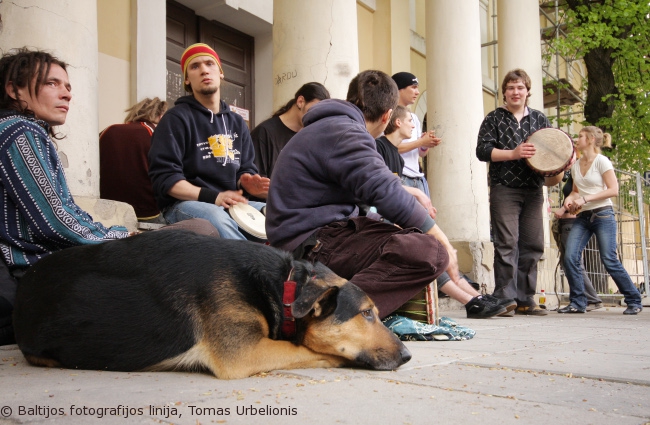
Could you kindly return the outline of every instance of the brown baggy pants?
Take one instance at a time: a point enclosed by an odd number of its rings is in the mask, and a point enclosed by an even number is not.
[[[351,281],[367,293],[373,300],[379,309],[380,317],[384,318],[412,298],[428,284],[438,277],[447,268],[449,260],[447,251],[437,239],[414,228],[402,229],[393,225],[364,217],[358,217],[333,223],[318,230],[315,235],[316,245],[303,256],[311,261],[320,261],[340,276]]]

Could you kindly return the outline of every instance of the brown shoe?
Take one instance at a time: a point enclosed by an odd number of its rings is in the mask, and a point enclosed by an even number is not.
[[[526,315],[543,316],[548,315],[548,311],[544,309],[541,309],[539,306],[536,305],[532,306],[520,306],[516,308],[515,312],[519,315]]]

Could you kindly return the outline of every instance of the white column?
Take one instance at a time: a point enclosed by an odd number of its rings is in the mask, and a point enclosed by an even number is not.
[[[479,128],[484,116],[483,110],[480,38],[479,3],[474,1],[436,0],[426,4],[427,116],[428,129],[435,129],[442,142],[439,146],[432,149],[428,155],[428,173],[432,202],[438,210],[437,222],[458,250],[461,271],[471,273],[482,282],[490,281],[489,270],[479,265],[486,262],[491,269],[491,261],[483,258],[491,253],[489,226],[489,209],[486,164],[477,159],[475,153]]]
[[[542,73],[542,67],[540,31],[539,4],[538,0],[497,0],[498,52],[498,64],[499,88],[506,73],[513,69],[520,68],[525,70],[531,78],[532,84],[532,96],[529,101],[529,106],[538,110],[543,110]],[[499,91],[499,100],[504,96]]]
[[[158,0],[132,0],[131,5],[132,18],[131,29],[136,38],[132,40],[131,51],[131,105],[147,97],[151,98],[158,97],[162,100],[166,99],[166,10],[165,3]]]
[[[273,0],[273,57],[274,109],[287,102],[304,83],[314,81],[323,83],[333,97],[345,99],[349,82],[359,72],[356,1],[320,0],[297,1],[292,0]]]
[[[97,103],[98,54],[97,45],[97,1],[39,0],[24,0],[18,5],[14,2],[0,2],[0,14],[2,21],[0,48],[4,52],[14,48],[25,46],[48,51],[69,65],[67,69],[72,88],[72,99],[66,123],[57,129],[67,137],[56,142],[72,194],[91,196],[99,196],[98,112]]]
[[[497,5],[498,45],[498,60],[499,88],[506,73],[513,69],[519,68],[524,69],[531,79],[531,96],[528,103],[531,108],[543,111],[543,80],[540,31],[539,4],[538,0],[498,0]],[[548,192],[546,186],[543,191],[544,195],[543,222],[545,241],[550,241]],[[502,102],[503,95],[499,89],[499,98]]]

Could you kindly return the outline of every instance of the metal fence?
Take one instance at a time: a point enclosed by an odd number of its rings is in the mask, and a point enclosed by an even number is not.
[[[650,204],[650,179],[645,179],[638,173],[633,174],[618,170],[615,171],[619,184],[619,196],[612,199],[618,224],[617,247],[619,257],[632,280],[643,294],[648,294],[649,281],[648,276],[650,265],[648,261],[650,242],[650,232],[648,224],[650,220],[648,204]],[[547,295],[547,304],[556,305],[559,299],[568,296],[569,288],[567,280],[559,263],[559,252],[553,236],[547,238],[544,256],[539,265],[537,291],[544,289]],[[618,294],[618,289],[602,264],[595,239],[591,238],[583,254],[585,269],[598,294],[612,296],[604,299],[612,301],[623,297]],[[549,212],[548,217],[550,230],[554,211],[561,206],[561,186],[559,185],[548,189]]]

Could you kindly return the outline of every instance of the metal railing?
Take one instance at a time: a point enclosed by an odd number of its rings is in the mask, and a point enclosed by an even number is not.
[[[648,260],[648,250],[650,246],[649,212],[650,196],[650,180],[644,178],[639,174],[615,170],[619,185],[619,196],[612,199],[617,220],[617,249],[619,258],[635,284],[644,295],[649,293],[649,282],[648,275],[650,267]],[[537,292],[544,289],[552,304],[554,299],[548,295],[568,296],[569,288],[567,280],[559,264],[559,253],[555,240],[551,237],[546,242],[544,258],[539,262]],[[595,238],[591,238],[583,254],[585,269],[598,293],[604,295],[611,295],[618,299],[618,289],[602,264]],[[560,207],[561,190],[559,185],[548,189],[548,198],[551,211],[548,218],[550,229],[553,212]]]

